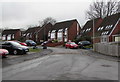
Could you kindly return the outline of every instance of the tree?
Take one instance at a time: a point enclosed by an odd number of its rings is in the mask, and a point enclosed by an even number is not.
[[[119,8],[118,4],[119,6],[119,2],[118,2],[114,0],[110,0],[107,2],[102,1],[98,2],[92,2],[94,3],[90,5],[90,9],[87,11],[86,12],[88,20],[89,19],[97,18],[101,18],[109,16],[113,14],[118,13]]]
[[[40,26],[47,25],[45,24],[51,23],[53,26],[56,22],[56,20],[51,17],[49,17],[45,18],[43,21],[39,21]]]

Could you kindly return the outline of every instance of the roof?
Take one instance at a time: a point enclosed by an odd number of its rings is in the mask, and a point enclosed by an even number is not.
[[[42,28],[39,26],[37,27],[28,28],[24,33],[24,34],[31,33],[35,33],[36,29],[37,30]]]
[[[50,27],[51,29],[52,25],[53,24],[49,23],[45,25],[44,25],[40,28],[36,30],[36,33],[40,33],[39,32],[43,33],[45,27],[46,28],[48,29],[46,30],[51,30]]]
[[[19,31],[21,30],[19,29],[7,29],[3,31],[2,34],[3,35],[14,34]]]
[[[68,28],[76,21],[77,21],[75,18],[74,20],[70,20],[66,21],[58,22],[52,27],[52,30],[56,30]]]
[[[90,37],[90,32],[92,35],[93,29],[93,21],[95,25],[95,28],[98,28],[96,26],[97,22],[102,18],[97,18],[95,19],[93,20],[95,21],[91,20],[87,21],[83,28],[82,27],[81,34],[83,36],[88,36],[89,35]]]
[[[116,13],[118,14],[114,14],[110,16],[104,18],[102,23],[100,25],[96,31],[95,35],[97,36],[108,35],[109,35],[114,28],[117,23],[118,22],[120,17],[120,13]]]

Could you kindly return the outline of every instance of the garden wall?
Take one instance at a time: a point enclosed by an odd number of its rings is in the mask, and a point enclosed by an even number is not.
[[[47,43],[48,48],[49,47],[53,47],[58,46],[65,44],[62,42],[59,42],[55,43]]]
[[[95,51],[106,55],[117,56],[117,57],[120,56],[120,46],[117,45],[117,44],[103,43],[96,43],[94,49]]]

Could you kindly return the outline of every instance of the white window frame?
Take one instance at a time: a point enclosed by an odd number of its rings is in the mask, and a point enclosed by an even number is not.
[[[63,34],[63,29],[60,29],[59,31],[58,29],[57,38],[60,42],[61,40],[62,42]]]
[[[53,39],[55,39],[55,34],[56,30],[52,30],[50,38]]]
[[[7,37],[7,40],[11,40],[11,35],[10,33]]]
[[[6,35],[3,35],[2,38],[2,40],[6,40]]]

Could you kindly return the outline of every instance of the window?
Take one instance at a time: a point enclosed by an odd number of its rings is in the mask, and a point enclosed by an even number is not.
[[[7,37],[7,40],[11,40],[11,35],[10,33]]]
[[[106,35],[110,32],[109,31],[105,31],[104,33],[103,31],[101,35]]]
[[[51,39],[54,39],[55,37],[55,31],[57,30],[53,30],[51,33]]]
[[[64,41],[67,42],[67,31],[68,29],[66,27],[64,34]]]
[[[100,28],[100,26],[98,29],[99,32]]]
[[[102,44],[104,42],[108,42],[109,39],[108,36],[102,36],[101,39]]]
[[[92,29],[90,28],[88,28],[87,27],[86,32],[88,32]]]
[[[27,33],[27,36],[31,35],[29,34],[31,33]]]
[[[13,40],[15,37],[13,33],[12,38]]]
[[[26,36],[26,34],[23,34],[23,36]]]
[[[30,35],[30,38],[32,38],[32,33],[28,34]]]
[[[6,35],[3,35],[2,38],[2,40],[5,40],[6,39]]]
[[[62,41],[63,33],[63,29],[60,29],[58,32],[57,40],[58,39],[60,41]]]
[[[50,37],[50,30],[48,33],[48,37]]]
[[[104,27],[99,27],[98,30],[99,31],[103,30]]]
[[[108,25],[108,27],[107,25],[105,29],[108,30],[106,29],[110,29],[114,26],[112,25]]]

